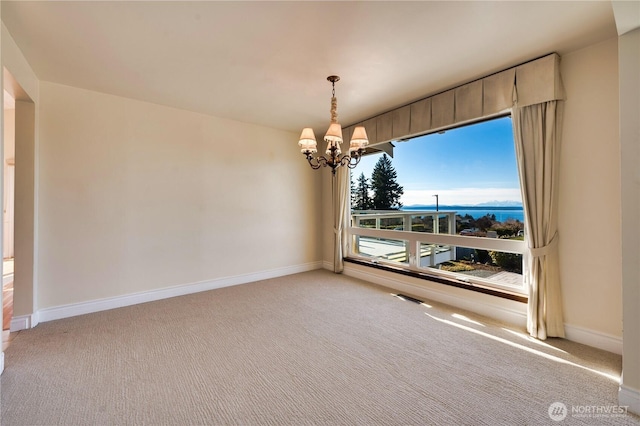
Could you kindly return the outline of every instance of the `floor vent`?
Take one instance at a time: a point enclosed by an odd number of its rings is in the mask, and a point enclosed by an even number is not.
[[[417,304],[421,304],[425,302],[410,296],[402,294],[396,294],[395,297],[397,297],[403,300],[409,301]]]

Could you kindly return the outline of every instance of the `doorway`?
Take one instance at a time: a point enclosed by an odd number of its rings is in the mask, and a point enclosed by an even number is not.
[[[17,331],[31,328],[38,323],[35,315],[34,272],[35,234],[36,213],[35,208],[35,162],[36,142],[35,133],[36,105],[7,68],[3,68],[3,98],[8,101],[3,113],[3,140],[11,141],[13,145],[4,145],[0,155],[3,170],[1,190],[3,202],[3,231],[2,246],[3,270],[3,297],[3,330],[6,326],[4,318],[8,318],[10,331]],[[3,347],[5,346],[4,337],[7,332],[3,331]]]
[[[2,310],[3,316],[2,328],[3,332],[10,329],[13,312],[14,270],[14,233],[15,175],[15,100],[12,95],[5,90],[3,100],[4,126],[3,149],[4,153],[3,160],[3,243],[2,250],[3,256],[2,299]]]

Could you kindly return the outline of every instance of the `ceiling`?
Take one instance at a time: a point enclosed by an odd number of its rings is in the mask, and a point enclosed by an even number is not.
[[[304,127],[325,128],[329,120],[331,86],[325,77],[335,73],[342,78],[336,85],[339,121],[345,126],[407,103],[552,52],[566,53],[617,35],[610,1],[456,2],[420,1],[338,2],[219,2],[85,1],[72,2],[2,1],[2,19],[39,79],[295,132]]]

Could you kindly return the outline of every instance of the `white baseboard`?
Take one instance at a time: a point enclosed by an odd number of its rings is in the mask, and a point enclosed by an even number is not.
[[[640,391],[621,385],[619,389],[619,400],[618,402],[619,406],[627,406],[629,411],[634,413],[640,415]]]
[[[29,329],[36,326],[38,323],[36,314],[32,315],[28,315],[16,316],[12,317],[10,324],[10,332],[14,332]]]
[[[580,327],[564,323],[566,339],[589,346],[617,354],[622,355],[623,344],[622,337],[619,337]]]
[[[323,266],[321,261],[258,272],[181,285],[155,290],[72,304],[41,309],[37,313],[38,322],[44,322],[81,315],[153,301],[205,291],[279,277],[319,269]]]
[[[4,370],[4,352],[0,352],[0,376]]]
[[[492,304],[482,300],[478,293],[475,293],[468,298],[464,298],[447,292],[412,283],[410,278],[406,279],[384,276],[347,265],[344,272],[346,276],[348,275],[411,295],[422,297],[426,299],[456,307],[510,324],[522,327],[526,326],[526,308],[524,304],[513,301],[514,310],[497,304]],[[518,305],[522,305],[520,310]]]

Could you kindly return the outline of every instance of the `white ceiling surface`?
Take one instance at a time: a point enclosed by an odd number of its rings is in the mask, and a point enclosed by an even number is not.
[[[618,35],[622,35],[635,29],[640,27],[640,1],[637,0],[625,1],[612,1],[612,5],[617,28]]]
[[[276,128],[298,132],[305,125],[322,129],[328,125],[331,88],[325,77],[335,73],[342,78],[336,85],[339,121],[345,126],[404,104],[555,51],[562,54],[617,35],[610,1],[456,2],[155,2],[143,1],[72,2],[2,1],[2,19],[39,79]]]

